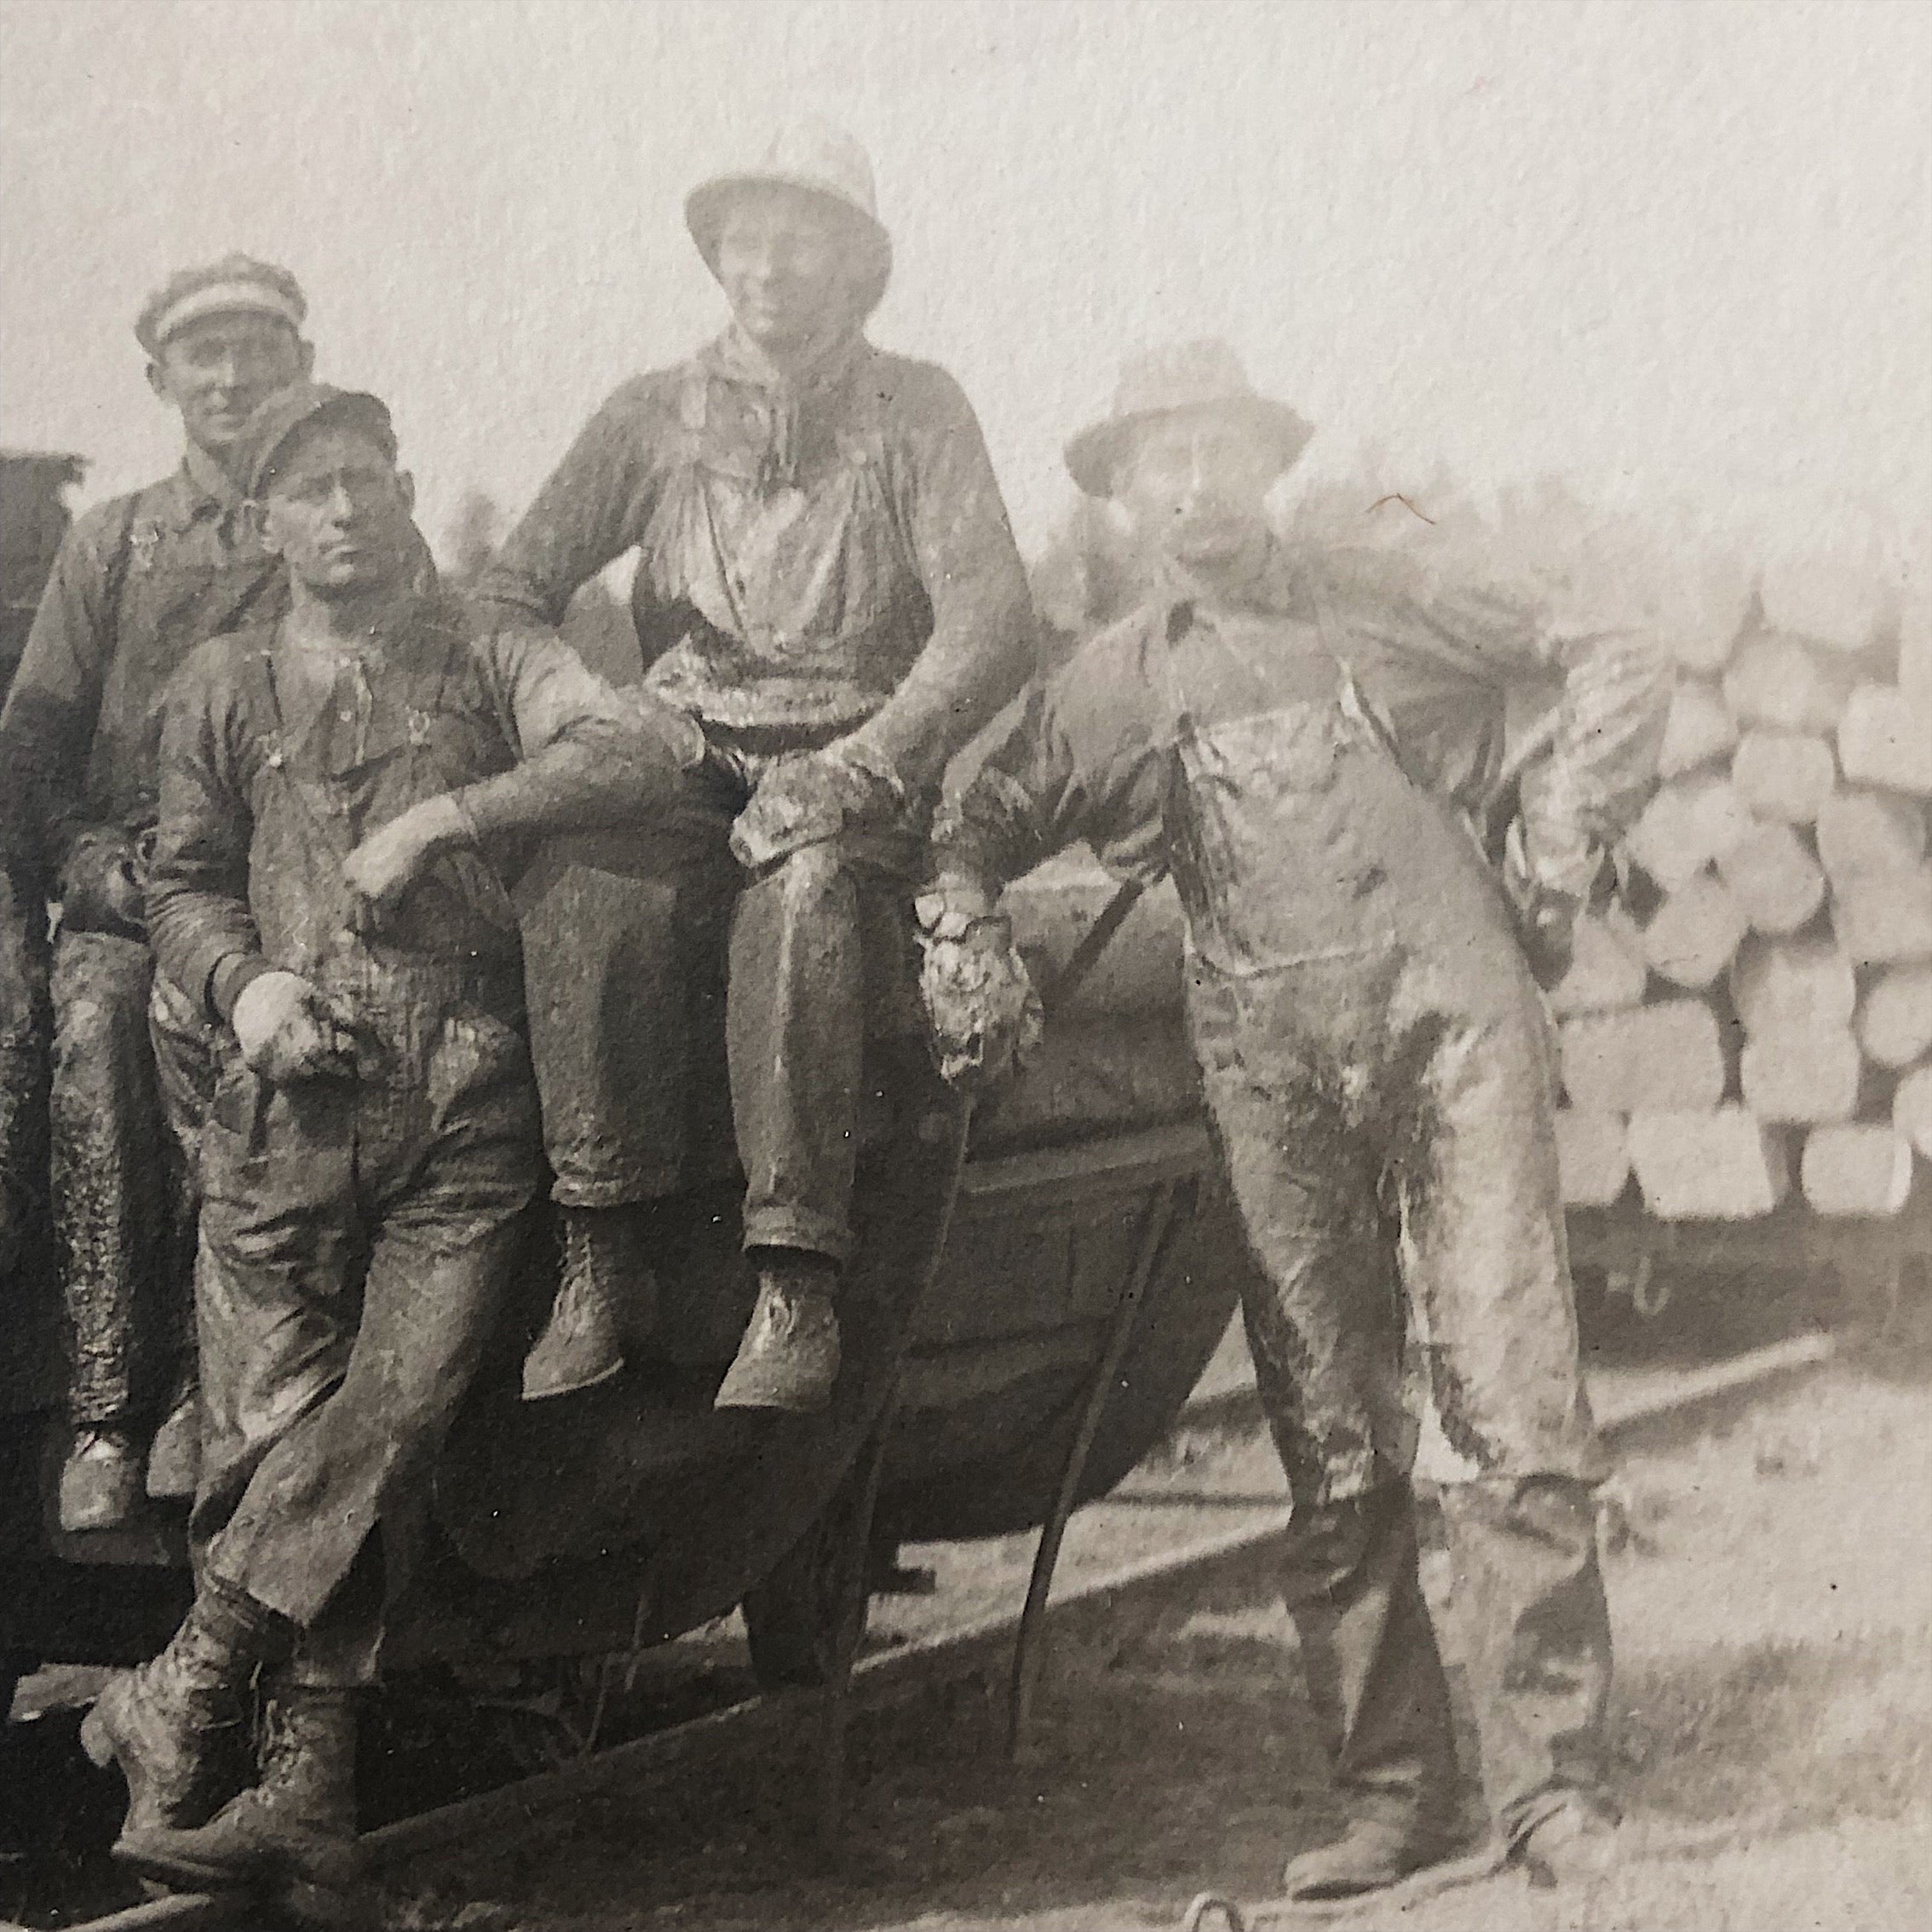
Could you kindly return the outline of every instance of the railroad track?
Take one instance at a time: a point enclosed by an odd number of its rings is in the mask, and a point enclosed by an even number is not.
[[[745,1700],[587,1756],[573,1762],[380,1827],[364,1837],[372,1877],[392,1878],[421,1856],[486,1837],[499,1843],[548,1814],[685,1763],[755,1755],[762,1745],[827,1720],[827,1692],[811,1689]],[[1267,1562],[1287,1519],[1285,1507],[1233,1529],[1089,1579],[1055,1597],[1046,1615],[1053,1633],[1074,1641],[1182,1597],[1238,1582]],[[1837,1353],[1832,1335],[1811,1332],[1693,1369],[1627,1378],[1600,1394],[1598,1421],[1607,1438],[1627,1442],[1655,1427],[1683,1421],[1705,1406],[1817,1366]],[[1009,1665],[1021,1617],[1017,1607],[866,1656],[855,1666],[843,1712],[888,1710],[946,1686],[997,1679]],[[260,1906],[246,1897],[178,1894],[70,1925],[65,1932],[188,1932],[259,1923]],[[1253,1402],[1252,1385],[1235,1377],[1208,1389],[1182,1419],[1224,1420]]]

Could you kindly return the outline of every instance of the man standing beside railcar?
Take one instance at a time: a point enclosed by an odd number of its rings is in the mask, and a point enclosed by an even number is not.
[[[525,1040],[519,933],[496,863],[518,839],[648,819],[703,754],[699,731],[682,713],[612,692],[549,632],[480,626],[471,613],[413,582],[421,549],[387,411],[375,397],[302,384],[270,400],[250,425],[246,482],[290,580],[286,618],[214,640],[191,658],[170,693],[150,900],[159,966],[216,1027],[218,1073],[204,1124],[198,1297],[210,1435],[192,1526],[197,1588],[190,1613],[159,1657],[104,1692],[82,1732],[89,1753],[126,1774],[130,1808],[117,1855],[166,1883],[342,1888],[354,1872],[354,1739],[356,1692],[377,1676],[388,1608],[407,1583],[431,1464],[476,1365],[519,1252],[522,1210],[542,1183],[538,1102]],[[257,1782],[231,1798],[223,1744],[258,1668],[267,1698]]]
[[[1025,578],[975,417],[957,384],[939,368],[877,351],[862,334],[892,267],[865,156],[847,136],[808,124],[782,135],[757,165],[702,184],[687,198],[687,225],[732,307],[732,328],[690,361],[627,382],[584,430],[482,584],[484,596],[553,623],[584,581],[630,548],[641,551],[634,606],[651,689],[700,721],[710,754],[672,825],[651,830],[658,859],[612,847],[561,871],[526,922],[535,1056],[566,1238],[565,1274],[552,1324],[526,1365],[526,1394],[557,1394],[616,1372],[624,1340],[649,1332],[655,1205],[687,1185],[692,1089],[715,1078],[687,1035],[693,989],[729,958],[725,1029],[735,1138],[747,1181],[743,1239],[758,1274],[757,1308],[716,1400],[722,1406],[811,1412],[828,1402],[839,1360],[836,1286],[852,1248],[850,1208],[866,986],[906,956],[931,789],[951,755],[1017,690],[1032,666],[1032,618]]]
[[[1153,357],[1125,375],[1114,415],[1068,446],[1075,480],[1124,508],[1155,570],[1158,594],[1043,682],[982,773],[936,826],[937,879],[922,904],[935,971],[954,948],[1005,971],[959,975],[969,986],[1011,982],[1010,938],[991,911],[998,887],[1080,837],[1128,876],[1174,874],[1187,920],[1189,1016],[1206,1095],[1258,1272],[1244,1309],[1260,1387],[1293,1499],[1284,1590],[1350,1815],[1344,1832],[1289,1864],[1287,1891],[1305,1903],[1371,1893],[1441,1862],[1457,1847],[1462,1793],[1446,1683],[1419,1575],[1405,1356],[1417,1351],[1457,1469],[1440,1492],[1467,1614],[1483,1775],[1504,1847],[1557,1877],[1596,1867],[1614,1840],[1602,1735],[1612,1653],[1590,1486],[1603,1469],[1582,1385],[1552,1125],[1553,1059],[1531,957],[1553,974],[1603,855],[1653,775],[1668,687],[1653,650],[1624,630],[1560,623],[1530,602],[1435,582],[1385,555],[1294,553],[1274,538],[1262,502],[1309,434],[1291,410],[1253,394],[1231,350],[1206,343]],[[1498,878],[1463,819],[1492,804],[1510,685],[1556,672],[1563,683],[1546,759],[1523,779]]]
[[[204,638],[280,608],[284,577],[247,516],[234,454],[244,424],[267,395],[308,373],[313,352],[300,333],[307,305],[288,272],[238,255],[177,275],[145,303],[135,325],[153,393],[180,412],[187,443],[182,466],[165,480],[96,508],[78,520],[60,548],[0,720],[0,752],[9,772],[7,808],[60,916],[53,962],[52,1185],[59,1259],[74,1355],[70,1408],[77,1437],[60,1481],[59,1518],[70,1532],[114,1527],[140,1506],[146,1434],[163,1417],[147,1457],[147,1489],[179,1498],[193,1493],[196,1421],[185,1256],[193,1221],[193,1146],[208,1061],[205,1032],[191,1003],[153,970],[143,917],[147,851],[154,821],[161,694],[171,675]]]

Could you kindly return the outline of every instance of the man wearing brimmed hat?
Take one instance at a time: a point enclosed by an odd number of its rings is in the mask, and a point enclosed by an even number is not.
[[[279,607],[283,577],[245,515],[234,455],[242,426],[263,398],[309,371],[303,293],[286,270],[237,255],[175,275],[143,305],[135,325],[154,394],[181,413],[187,443],[182,465],[164,480],[94,509],[74,524],[56,559],[0,722],[11,809],[60,916],[53,963],[52,1197],[73,1354],[71,1409],[77,1437],[60,1481],[59,1519],[68,1531],[112,1528],[140,1509],[147,1435],[161,1420],[147,1458],[147,1489],[169,1499],[193,1495],[196,1427],[187,1276],[193,1222],[193,1142],[207,1046],[191,1006],[153,972],[143,923],[146,845],[153,825],[160,695],[170,675],[202,639]]]
[[[1012,730],[935,827],[936,880],[919,905],[935,956],[977,947],[1010,986],[1009,937],[991,911],[999,885],[1081,837],[1129,879],[1175,877],[1188,923],[1190,1023],[1229,1179],[1258,1268],[1244,1309],[1262,1394],[1293,1497],[1285,1590],[1350,1818],[1342,1835],[1290,1863],[1286,1889],[1303,1903],[1370,1893],[1428,1870],[1434,1883],[1492,1868],[1501,1849],[1559,1875],[1598,1865],[1613,1837],[1602,1734],[1611,1651],[1590,1492],[1604,1469],[1582,1387],[1553,1130],[1554,1058],[1531,958],[1554,973],[1607,849],[1653,775],[1667,687],[1655,653],[1627,633],[1568,626],[1499,593],[1454,589],[1390,555],[1294,554],[1270,532],[1263,498],[1310,434],[1291,410],[1254,394],[1232,350],[1215,342],[1164,352],[1128,369],[1113,415],[1068,446],[1075,480],[1124,509],[1153,567],[1154,595],[1036,688]],[[1412,1481],[1417,1407],[1434,1410],[1454,1465],[1440,1492],[1475,1642],[1469,1672],[1497,1837],[1490,1850],[1456,1861],[1462,1794],[1443,1667],[1419,1582]],[[1521,776],[1498,877],[1471,827],[1496,802],[1508,689],[1555,671],[1564,683],[1545,757]],[[1406,1401],[1406,1355],[1430,1400]]]
[[[205,1124],[197,1288],[209,1434],[191,1529],[198,1590],[189,1615],[160,1656],[103,1693],[83,1732],[89,1752],[126,1774],[131,1803],[117,1855],[166,1883],[342,1886],[354,1869],[354,1695],[377,1674],[387,1606],[406,1584],[431,1463],[474,1371],[519,1251],[522,1211],[541,1184],[541,1134],[526,1040],[519,932],[497,865],[525,838],[648,818],[703,753],[700,733],[683,714],[612,691],[549,631],[480,625],[469,611],[414,581],[420,543],[387,409],[376,397],[303,383],[268,400],[249,424],[238,479],[260,503],[265,543],[289,571],[288,614],[210,641],[189,659],[169,695],[148,909],[158,965],[215,1029],[216,1074]],[[269,1698],[258,1780],[239,1793],[221,1743],[258,1667]]]
[[[812,1411],[828,1402],[839,1360],[836,1288],[853,1243],[849,1215],[867,986],[908,992],[910,902],[933,785],[948,758],[1018,687],[1032,665],[1032,615],[1022,569],[973,410],[942,370],[874,349],[862,334],[893,262],[865,152],[845,135],[812,123],[784,132],[756,164],[702,183],[687,201],[688,229],[731,304],[732,327],[689,361],[626,382],[591,420],[509,541],[482,590],[509,607],[555,622],[578,586],[626,549],[640,551],[633,605],[650,688],[701,722],[710,755],[672,821],[561,865],[526,922],[537,1066],[566,1244],[555,1319],[526,1364],[526,1394],[558,1394],[617,1372],[624,1343],[650,1337],[653,1259],[675,1235],[702,1133],[688,1127],[727,1068],[737,1147],[746,1178],[743,1238],[759,1279],[756,1309],[717,1397],[720,1406]],[[911,1000],[876,1002],[917,1024]]]

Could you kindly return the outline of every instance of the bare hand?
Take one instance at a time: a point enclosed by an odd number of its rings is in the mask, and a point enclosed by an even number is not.
[[[378,931],[392,918],[411,885],[437,855],[463,839],[467,830],[459,807],[446,795],[415,805],[361,842],[342,863],[342,872],[349,897],[351,929],[362,934]]]
[[[261,975],[243,988],[230,1020],[244,1062],[273,1085],[338,1072],[351,1044],[315,987],[292,972],[277,970]]]

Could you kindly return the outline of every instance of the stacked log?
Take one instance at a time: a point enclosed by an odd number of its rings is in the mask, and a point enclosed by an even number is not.
[[[1932,603],[1900,607],[1854,572],[1799,562],[1765,571],[1750,612],[1722,647],[1702,631],[1693,647],[1673,644],[1677,676],[1654,793],[1624,841],[1619,902],[1580,929],[1573,970],[1552,994],[1566,1101],[1557,1135],[1567,1200],[1577,1206],[1611,1205],[1635,1186],[1647,1212],[1665,1220],[1744,1220],[1768,1213],[1795,1188],[1818,1215],[1885,1219],[1903,1211],[1919,1159],[1932,1161],[1932,859],[1928,859],[1928,801],[1932,799]]]

